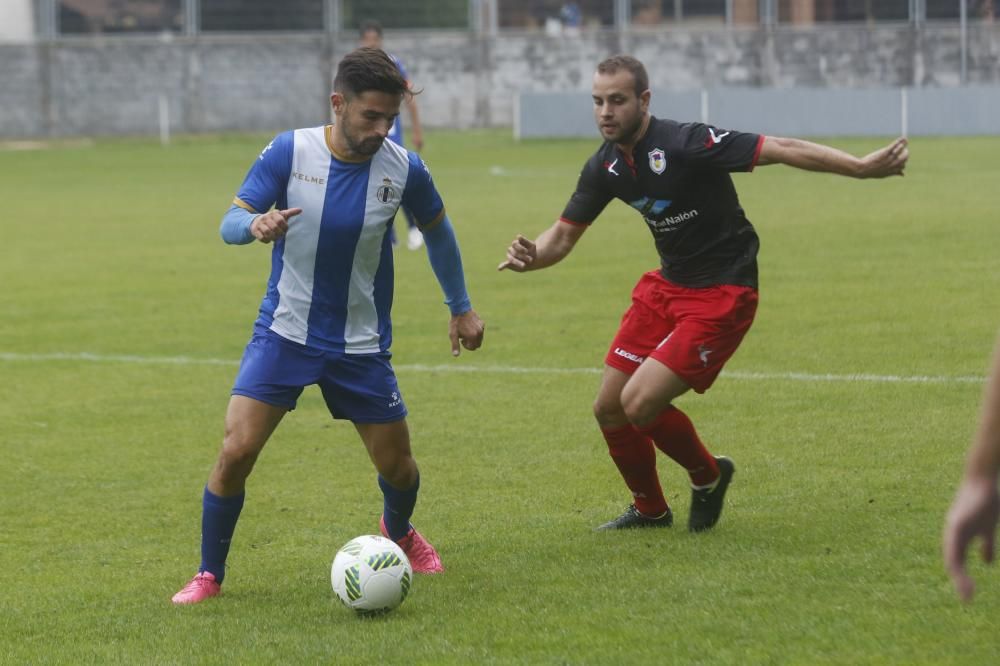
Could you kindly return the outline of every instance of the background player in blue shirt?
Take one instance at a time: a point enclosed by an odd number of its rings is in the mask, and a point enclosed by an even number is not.
[[[360,35],[360,46],[374,48],[383,49],[383,30],[380,22],[369,20],[362,23],[359,31]],[[405,102],[412,126],[412,143],[417,153],[422,151],[424,145],[417,103],[414,94],[406,97]],[[423,237],[413,216],[408,209],[404,207],[403,212],[408,224],[407,241],[407,247],[411,250],[418,250],[423,244]],[[387,137],[401,146],[405,145],[401,118],[397,117]],[[393,54],[389,55],[412,90],[412,83],[409,79],[405,66],[399,58]]]
[[[419,486],[419,473],[411,451],[404,404],[390,362],[393,255],[388,232],[399,205],[408,206],[426,236],[429,259],[452,314],[449,329],[453,355],[480,347],[485,329],[467,296],[458,244],[428,170],[418,156],[385,139],[398,114],[402,99],[412,94],[394,62],[381,50],[361,47],[340,62],[331,99],[336,124],[281,133],[259,154],[222,223],[221,233],[227,243],[273,242],[271,273],[252,337],[244,353],[227,411],[223,446],[203,492],[202,561],[197,574],[172,600],[179,604],[197,603],[220,592],[229,547],[244,500],[245,481],[266,441],[307,385],[318,384],[333,418],[352,420],[376,468],[384,499],[381,532],[401,545],[416,572],[435,573],[443,570],[438,553],[410,524]]]
[[[781,163],[803,169],[867,179],[902,175],[909,155],[905,138],[861,158],[811,142],[726,130],[698,123],[683,123],[655,118],[649,114],[650,89],[643,64],[631,56],[614,56],[598,64],[592,87],[595,119],[605,142],[583,167],[576,189],[559,219],[533,242],[517,235],[499,268],[520,272],[545,268],[563,259],[612,199],[619,199],[638,211],[651,232],[660,260],[660,268],[644,274],[633,291],[632,301],[605,358],[605,371],[593,409],[610,454],[635,501],[621,515],[600,528],[671,527],[674,518],[663,494],[656,470],[656,447],[687,470],[692,484],[692,505],[687,527],[696,532],[713,528],[721,515],[723,500],[735,468],[730,458],[711,456],[688,417],[671,402],[692,388],[700,394],[710,387],[751,326],[757,308],[757,236],[740,204],[729,172],[750,171],[756,166]]]

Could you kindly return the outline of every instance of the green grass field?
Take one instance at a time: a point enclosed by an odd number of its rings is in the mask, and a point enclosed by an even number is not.
[[[425,154],[458,231],[473,303],[488,325],[484,348],[452,360],[446,335],[447,312],[423,252],[398,251],[394,354],[424,482],[414,522],[441,550],[447,573],[417,579],[406,605],[384,619],[358,620],[339,605],[328,584],[333,553],[350,537],[376,531],[381,501],[370,465],[351,425],[329,420],[318,391],[310,388],[267,446],[250,481],[223,597],[191,608],[174,608],[168,600],[197,567],[202,487],[218,450],[228,392],[264,288],[270,247],[226,247],[218,237],[218,220],[267,136],[182,139],[167,148],[138,139],[0,153],[5,212],[0,260],[0,599],[0,663],[799,664],[988,664],[999,659],[1000,574],[976,563],[979,597],[968,608],[958,604],[939,562],[940,529],[975,424],[985,370],[1000,321],[1000,236],[995,199],[999,138],[915,139],[906,178],[863,183],[775,167],[735,176],[744,206],[761,235],[761,304],[755,326],[712,391],[679,399],[713,451],[733,456],[738,468],[724,517],[714,533],[694,536],[683,530],[689,499],[684,473],[661,455],[660,475],[681,526],[671,531],[608,534],[591,531],[630,501],[589,413],[604,353],[639,274],[657,264],[646,225],[620,202],[612,205],[565,263],[537,274],[518,275],[494,270],[515,232],[535,236],[558,216],[595,141],[513,143],[505,133],[431,133]],[[830,142],[860,155],[882,142],[838,139]]]

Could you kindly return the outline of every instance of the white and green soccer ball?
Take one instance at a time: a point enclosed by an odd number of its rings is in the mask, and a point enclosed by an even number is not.
[[[382,536],[364,535],[351,540],[337,552],[331,567],[331,581],[333,589],[343,603],[360,615],[378,614],[393,610],[403,602],[408,595],[413,577],[412,567],[406,555],[396,543]]]

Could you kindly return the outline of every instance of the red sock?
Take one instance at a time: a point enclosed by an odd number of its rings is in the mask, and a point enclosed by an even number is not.
[[[715,459],[709,452],[699,438],[691,421],[682,411],[670,404],[651,424],[636,429],[641,433],[652,439],[654,444],[658,448],[688,471],[692,484],[696,486],[704,486],[712,483],[719,477],[719,470]]]
[[[656,470],[655,450],[649,439],[638,432],[633,425],[629,424],[623,427],[601,430],[608,445],[610,455],[633,496],[636,509],[642,514],[654,517],[663,514],[668,507],[662,491]]]

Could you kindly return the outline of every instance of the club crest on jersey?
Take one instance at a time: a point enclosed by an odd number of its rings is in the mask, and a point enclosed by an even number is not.
[[[656,148],[648,153],[650,169],[657,174],[662,174],[666,168],[666,160],[665,153],[661,148]]]
[[[381,186],[376,190],[376,196],[379,201],[383,203],[388,203],[396,198],[396,193],[392,181],[388,178],[384,178]]]

